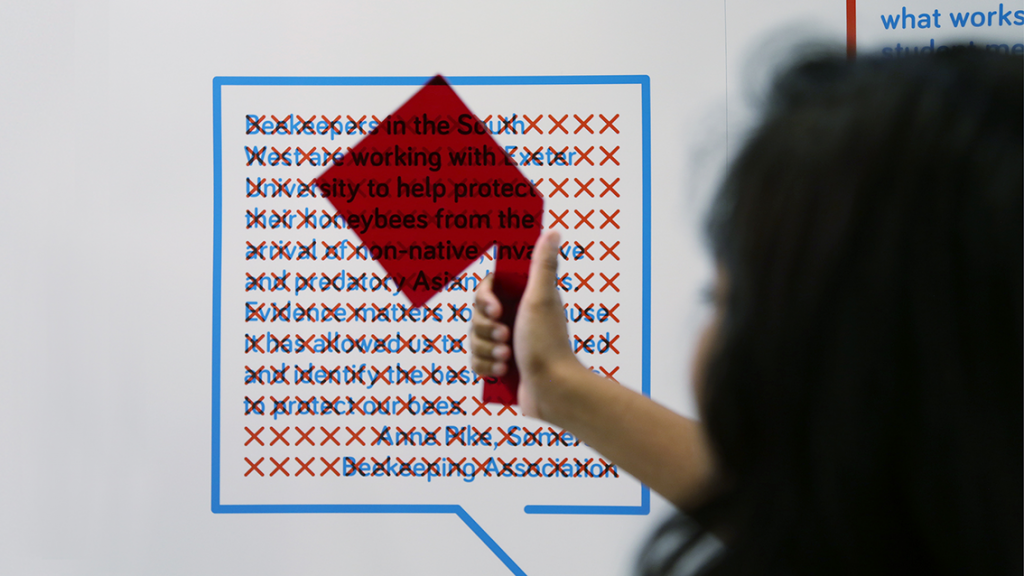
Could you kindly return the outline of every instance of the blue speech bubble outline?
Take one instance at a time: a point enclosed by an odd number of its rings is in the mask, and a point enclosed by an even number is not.
[[[211,508],[212,513],[363,513],[386,514],[456,514],[505,565],[513,574],[525,576],[524,572],[460,505],[411,504],[271,505],[221,505],[220,500],[220,390],[222,210],[222,86],[421,86],[432,77],[214,77],[213,82],[214,219],[213,265],[212,394]],[[584,76],[466,76],[445,77],[451,85],[574,85],[637,84],[641,86],[642,130],[643,227],[642,282],[642,394],[650,397],[650,226],[651,222],[650,199],[651,166],[650,161],[650,77],[645,75],[588,75]],[[646,515],[650,513],[650,489],[641,484],[641,503],[636,506],[526,505],[523,511],[527,514]]]

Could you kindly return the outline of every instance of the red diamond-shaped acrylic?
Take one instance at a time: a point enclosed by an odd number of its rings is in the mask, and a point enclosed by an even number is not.
[[[503,304],[502,322],[514,327],[515,312],[526,284],[533,247],[541,230],[543,201],[539,193],[441,75],[436,76],[316,180],[322,196],[326,196],[414,306],[422,306],[493,245],[498,244],[494,275],[495,292]],[[483,400],[509,405],[515,404],[519,377],[513,360],[505,377],[485,380]]]

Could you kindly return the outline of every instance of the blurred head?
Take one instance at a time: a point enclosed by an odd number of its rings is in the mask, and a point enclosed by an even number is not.
[[[1022,429],[1024,231],[1022,227],[1024,178],[1022,60],[969,50],[930,57],[894,60],[818,58],[802,62],[779,77],[762,124],[735,161],[709,218],[709,236],[727,284],[701,391],[703,417],[729,491],[696,515],[727,536],[728,554],[716,570],[722,573],[855,574],[1020,574],[1024,501]]]

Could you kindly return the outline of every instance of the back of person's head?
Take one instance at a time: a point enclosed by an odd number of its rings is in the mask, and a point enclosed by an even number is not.
[[[1024,338],[1024,228],[1024,133],[1024,63],[1019,59],[959,48],[948,54],[902,60],[818,58],[802,62],[779,77],[763,123],[735,161],[709,219],[710,237],[723,274],[725,295],[717,341],[704,381],[702,412],[723,477],[723,494],[694,515],[724,539],[727,550],[708,574],[1021,574],[1024,539],[1024,419]]]

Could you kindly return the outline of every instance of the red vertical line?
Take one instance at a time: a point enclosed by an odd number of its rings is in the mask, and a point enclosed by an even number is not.
[[[856,58],[856,50],[857,46],[856,37],[856,0],[847,0],[846,4],[847,34],[847,55],[848,59],[852,60]]]

